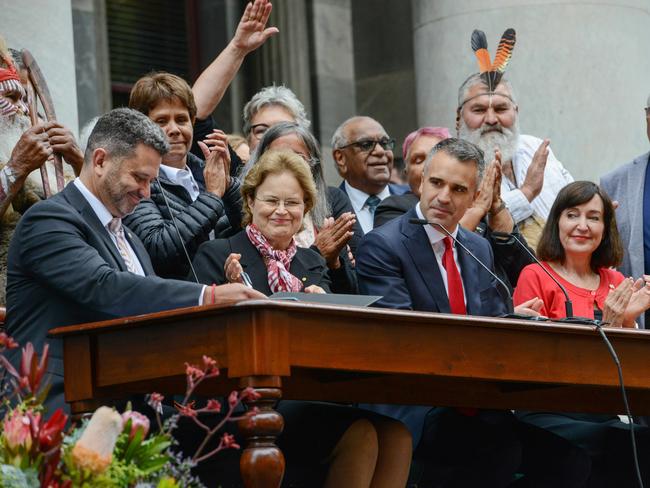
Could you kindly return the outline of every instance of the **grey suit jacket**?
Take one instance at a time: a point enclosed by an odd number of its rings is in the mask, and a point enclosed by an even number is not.
[[[55,327],[109,319],[197,305],[203,285],[181,281],[165,280],[155,276],[151,262],[141,241],[127,229],[125,233],[147,276],[143,277],[128,272],[125,264],[110,236],[81,192],[71,183],[60,193],[31,207],[20,220],[9,248],[7,288],[7,331],[23,346],[30,340],[39,353],[47,341],[50,345],[50,359],[48,369],[52,376],[52,385],[48,406],[63,406],[63,383],[62,344],[58,341],[47,337],[48,331]]]
[[[619,202],[619,206],[616,212],[617,225],[624,248],[624,255],[623,262],[619,269],[625,276],[641,277],[644,272],[644,247],[643,224],[643,199],[645,176],[650,151],[638,157],[631,162],[623,165],[602,177],[599,184],[611,198]],[[640,327],[645,327],[643,315],[638,318]]]

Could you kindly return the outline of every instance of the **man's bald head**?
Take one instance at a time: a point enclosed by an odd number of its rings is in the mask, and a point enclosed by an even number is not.
[[[374,195],[383,191],[389,181],[393,163],[393,151],[395,141],[390,139],[382,125],[373,118],[365,116],[354,116],[343,122],[335,131],[332,140],[333,156],[340,175],[353,187],[370,195]]]

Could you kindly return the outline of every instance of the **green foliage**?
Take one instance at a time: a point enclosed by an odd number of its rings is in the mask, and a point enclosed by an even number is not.
[[[0,486],[4,488],[40,488],[40,484],[38,478],[38,472],[32,469],[24,470],[14,466],[5,464],[0,464]]]

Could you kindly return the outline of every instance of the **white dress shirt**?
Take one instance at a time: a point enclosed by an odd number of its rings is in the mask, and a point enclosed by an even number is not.
[[[119,249],[116,236],[108,229],[108,225],[113,218],[113,216],[101,201],[89,190],[79,178],[76,178],[73,182],[88,202],[100,221],[102,225],[106,230],[114,244],[119,254]],[[145,276],[145,274],[141,264],[136,254],[127,239],[125,239],[126,247],[132,262],[136,269],[135,273],[141,276]]]
[[[562,188],[575,180],[555,156],[549,146],[549,153],[545,169],[543,186],[539,195],[530,202],[519,188],[504,175],[501,185],[501,197],[516,223],[520,222],[533,215],[533,214],[546,221],[552,205],[557,195]],[[520,135],[517,149],[513,158],[513,171],[517,185],[521,186],[525,180],[526,174],[536,151],[544,140],[528,135]]]
[[[346,192],[350,200],[358,221],[364,233],[364,234],[370,232],[374,226],[374,214],[371,213],[366,201],[370,195],[349,185],[347,181],[344,182]],[[389,185],[387,185],[379,194],[375,195],[382,201],[390,195]]]
[[[112,214],[108,210],[102,202],[85,186],[78,176],[73,182],[73,183],[88,202],[92,208],[113,242],[119,255],[119,250],[116,236],[108,229],[108,225],[113,218]],[[145,274],[141,264],[137,256],[133,250],[129,242],[125,239],[129,254],[136,269],[136,274],[144,277]],[[204,285],[198,299],[198,305],[202,305],[204,293],[206,286]]]
[[[187,166],[183,169],[181,169],[161,164],[160,169],[171,182],[181,186],[187,190],[193,202],[198,198],[200,191],[198,184],[189,168]]]
[[[434,252],[447,295],[449,297],[448,288],[447,272],[443,264],[443,257],[445,250],[444,238],[447,236],[430,225],[423,225],[424,229]],[[455,242],[452,241],[452,248],[454,260],[455,262],[462,281],[462,271],[458,257],[458,253],[456,247]],[[419,219],[426,219],[420,208],[419,202],[416,206],[416,212]],[[453,231],[449,231],[456,240],[458,232],[458,224]],[[465,285],[463,282],[463,295],[465,303],[467,303],[465,289]]]

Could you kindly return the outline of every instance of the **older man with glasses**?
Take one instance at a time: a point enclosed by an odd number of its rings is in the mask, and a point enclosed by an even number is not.
[[[601,178],[600,185],[612,199],[617,201],[616,221],[625,251],[623,263],[618,269],[626,276],[643,277],[650,282],[650,173],[647,169],[650,156],[650,152],[646,152],[630,162],[619,167]],[[650,142],[650,95],[645,106],[645,113],[647,136]],[[641,327],[645,328],[646,323],[649,319],[647,311],[645,316],[641,316],[637,319]],[[639,199],[642,195],[642,205],[639,205]]]
[[[392,194],[400,195],[407,191],[407,187],[393,184],[389,182],[393,163],[393,151],[395,144],[395,140],[390,138],[380,123],[370,117],[362,116],[355,116],[343,122],[336,130],[332,138],[333,157],[340,175],[344,179],[340,187],[349,197],[364,234],[373,229],[374,212],[381,201]]]

